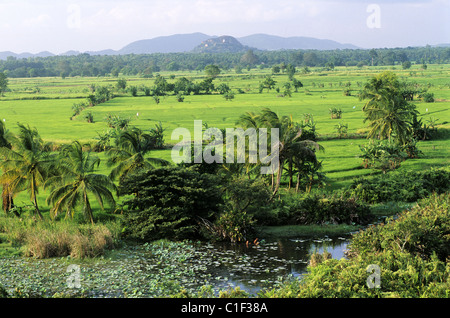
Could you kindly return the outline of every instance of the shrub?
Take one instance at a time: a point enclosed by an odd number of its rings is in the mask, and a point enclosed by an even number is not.
[[[440,261],[445,261],[450,255],[450,219],[450,195],[446,193],[440,195],[434,194],[426,198],[419,201],[417,205],[410,210],[404,211],[396,220],[392,217],[381,226],[371,227],[366,230],[355,235],[350,246],[350,252],[353,254],[376,253],[385,250],[389,250],[397,252],[406,252],[410,254],[419,256],[424,259],[429,260],[434,252]]]
[[[349,187],[344,190],[344,197],[353,197],[358,200],[369,203],[376,203],[393,201],[404,202],[414,202],[425,197],[430,195],[434,192],[440,194],[449,190],[450,186],[450,170],[442,168],[440,169],[433,169],[422,171],[393,172],[382,176],[367,178],[362,177],[355,179]]]
[[[434,94],[433,93],[425,92],[427,93],[423,93],[422,96],[423,101],[427,103],[430,103],[435,101],[434,96]]]
[[[138,92],[138,88],[135,86],[130,86],[129,88],[130,94],[134,97],[136,97]]]
[[[262,297],[342,298],[359,297],[364,298],[371,297],[375,298],[386,297],[421,298],[425,297],[448,298],[450,286],[450,268],[449,255],[450,239],[448,235],[450,230],[449,193],[438,196],[434,195],[423,200],[410,211],[404,211],[397,220],[392,219],[386,224],[371,227],[354,235],[349,248],[349,259],[327,259],[326,255],[313,254],[307,274],[299,281],[295,278],[287,279],[275,288],[261,291],[258,295]],[[377,265],[380,270],[379,288],[371,288],[368,283],[371,273],[368,265]]]
[[[166,167],[147,171],[141,171],[122,180],[119,186],[121,195],[132,196],[123,203],[125,208],[123,221],[125,228],[125,233],[128,237],[141,241],[151,241],[163,238],[170,239],[179,239],[199,237],[198,222],[202,219],[211,220],[214,213],[218,211],[221,200],[218,178],[208,174],[201,174],[193,170],[176,167]]]
[[[342,115],[343,110],[335,108],[331,108],[330,107],[329,112],[331,115],[331,119],[340,119]]]
[[[307,225],[314,224],[351,224],[355,223],[362,224],[366,223],[370,217],[370,208],[365,204],[359,203],[352,198],[341,198],[335,197],[325,198],[317,194],[308,194],[303,197],[290,201],[284,201],[283,204],[288,208],[287,216],[284,216],[289,224]]]
[[[372,168],[379,169],[385,172],[389,170],[393,170],[399,167],[402,161],[406,159],[407,155],[400,146],[385,140],[377,141],[379,140],[371,140],[368,144],[359,146],[362,153],[359,157],[363,159],[364,168]]]
[[[218,217],[212,224],[204,223],[207,234],[213,239],[218,240],[228,240],[232,242],[240,242],[253,241],[255,232],[254,227],[256,220],[255,216],[264,215],[267,211],[268,205],[271,195],[270,191],[261,178],[258,178],[253,180],[246,177],[234,177],[223,185],[224,192],[223,197],[224,204]]]

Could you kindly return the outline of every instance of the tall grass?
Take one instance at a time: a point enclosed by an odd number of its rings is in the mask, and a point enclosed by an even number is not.
[[[29,218],[21,219],[22,218],[0,217],[0,232],[3,232],[5,239],[9,241],[13,246],[20,247],[24,256],[32,257],[40,259],[54,257],[62,257],[69,256],[76,258],[96,257],[102,255],[105,251],[114,247],[118,240],[118,229],[117,224],[112,223],[104,224],[78,224],[72,221],[35,221]]]

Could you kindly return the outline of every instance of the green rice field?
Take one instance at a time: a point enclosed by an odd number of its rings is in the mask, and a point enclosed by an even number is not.
[[[154,151],[149,155],[171,160],[171,145],[179,141],[171,139],[172,131],[179,126],[193,131],[194,120],[201,120],[210,127],[233,128],[239,116],[247,112],[258,112],[263,108],[268,107],[280,116],[291,115],[295,121],[302,121],[307,113],[313,115],[319,137],[318,142],[326,149],[318,154],[319,160],[323,160],[323,171],[328,178],[327,185],[334,189],[349,183],[355,177],[379,173],[370,169],[362,169],[359,146],[367,142],[365,135],[367,131],[362,110],[364,103],[357,98],[358,90],[375,74],[388,70],[395,72],[401,80],[416,83],[434,94],[435,102],[427,103],[421,100],[413,100],[424,122],[431,119],[437,123],[437,128],[444,131],[450,129],[450,65],[431,65],[425,70],[414,64],[411,69],[404,70],[399,67],[337,67],[331,71],[311,67],[311,73],[303,74],[298,72],[294,77],[304,85],[296,92],[291,87],[292,97],[283,96],[283,84],[289,80],[286,74],[271,75],[269,70],[253,69],[237,75],[232,71],[224,72],[214,80],[214,86],[225,82],[235,93],[235,98],[229,101],[219,94],[185,96],[184,101],[179,103],[174,95],[163,96],[159,104],[139,90],[137,97],[125,91],[115,90],[118,77],[32,78],[10,78],[8,86],[10,90],[0,97],[0,118],[11,132],[16,132],[18,122],[37,128],[43,140],[59,145],[76,140],[87,143],[94,142],[96,137],[107,130],[106,117],[111,114],[130,119],[130,125],[146,130],[160,122],[165,130],[165,141],[167,149]],[[424,154],[419,158],[405,161],[399,169],[420,170],[431,167],[449,166],[449,141],[446,137],[436,140],[419,142],[418,147]],[[73,117],[72,104],[85,101],[93,85],[114,87],[116,97],[101,104],[86,109],[77,116]],[[159,73],[171,83],[180,77],[185,77],[195,82],[204,79],[205,73],[185,72]],[[127,86],[152,86],[155,78],[126,77]],[[267,75],[272,76],[279,90],[274,89],[260,93],[258,87]],[[339,122],[348,126],[348,137],[338,138],[336,126]],[[342,119],[331,119],[329,108],[338,108],[342,110]],[[84,117],[87,112],[92,112],[94,123],[88,123]],[[345,88],[350,88],[350,97],[343,93]],[[107,168],[102,164],[99,169],[106,174]],[[46,195],[40,192],[40,200],[44,202]],[[27,193],[22,193],[23,201],[27,201]],[[101,152],[99,158],[105,158]]]

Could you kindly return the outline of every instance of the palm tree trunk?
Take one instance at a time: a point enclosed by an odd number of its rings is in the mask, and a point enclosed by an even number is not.
[[[35,208],[35,212],[38,216],[40,220],[43,220],[43,217],[39,209],[36,195],[34,192],[34,197],[33,201]]]
[[[89,200],[87,194],[86,190],[84,193],[85,209],[85,214],[89,219],[92,224],[94,224],[92,212]]]
[[[38,206],[36,188],[36,184],[34,175],[32,175],[32,181],[31,179],[32,185],[31,183],[32,200],[35,208],[35,212],[41,221],[43,218],[42,214],[41,214]]]
[[[280,186],[282,173],[283,171],[283,166],[282,162],[279,162],[279,166],[278,169],[276,182],[272,197],[277,193]]]

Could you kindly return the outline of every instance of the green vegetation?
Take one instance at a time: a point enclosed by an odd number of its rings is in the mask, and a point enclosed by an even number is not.
[[[449,240],[448,233],[450,225],[449,204],[449,194],[441,195],[434,195],[419,202],[413,209],[401,213],[397,219],[390,218],[386,223],[371,227],[354,235],[348,254],[350,259],[342,260],[331,259],[327,253],[316,255],[312,258],[309,269],[309,274],[300,282],[296,280],[288,280],[276,289],[267,290],[261,293],[261,297],[329,297],[334,298],[366,297],[427,298],[448,298],[448,293],[450,286]],[[380,267],[380,282],[372,282],[372,286],[366,282],[370,279],[371,267],[374,263]]]
[[[196,54],[186,65],[186,69],[165,71],[164,61],[150,71],[137,66],[146,56],[118,57],[127,67],[95,71],[90,66],[82,73],[99,77],[79,77],[79,63],[107,62],[108,58],[83,56],[65,57],[60,66],[72,64],[69,78],[53,74],[56,59],[41,59],[43,75],[59,76],[18,78],[23,60],[1,62],[0,67],[8,76],[0,98],[0,161],[3,214],[0,218],[0,254],[8,265],[13,258],[26,256],[58,262],[61,257],[84,262],[101,257],[119,257],[116,250],[141,247],[161,257],[161,263],[184,267],[188,254],[179,253],[180,246],[190,252],[186,238],[208,242],[225,241],[241,244],[255,244],[265,236],[283,237],[342,234],[363,230],[352,237],[349,260],[332,260],[327,253],[313,255],[309,273],[303,281],[290,280],[275,290],[266,289],[258,295],[267,297],[448,297],[448,191],[449,183],[448,157],[450,85],[448,64],[428,64],[426,69],[417,63],[389,65],[380,50],[374,58],[374,66],[351,66],[352,56],[342,57],[347,62],[328,64],[327,53],[304,52],[299,63],[294,63],[295,52],[259,53],[245,57],[254,64],[245,69],[227,58],[242,60],[239,54],[219,55],[207,63],[198,63]],[[187,163],[176,165],[171,162],[171,148],[178,140],[172,140],[171,132],[180,126],[194,134],[194,120],[202,120],[204,128],[278,128],[280,133],[279,169],[272,175],[260,175],[261,161],[238,164]],[[202,297],[214,294],[207,286],[200,290],[184,290],[173,275],[169,281],[155,276],[132,290],[122,286],[126,296],[143,296],[138,289],[154,284],[152,296]],[[382,269],[381,290],[366,287],[366,267],[377,263]],[[17,297],[39,295],[40,291],[23,289],[12,296],[0,288],[0,295]],[[221,296],[249,296],[244,290],[231,290]],[[366,65],[371,65],[373,59],[364,50]],[[202,150],[209,149],[210,139],[204,138]],[[87,289],[76,296],[89,297]],[[188,59],[182,53],[171,58]],[[187,270],[176,274],[194,276]],[[379,221],[386,224],[366,227]]]

